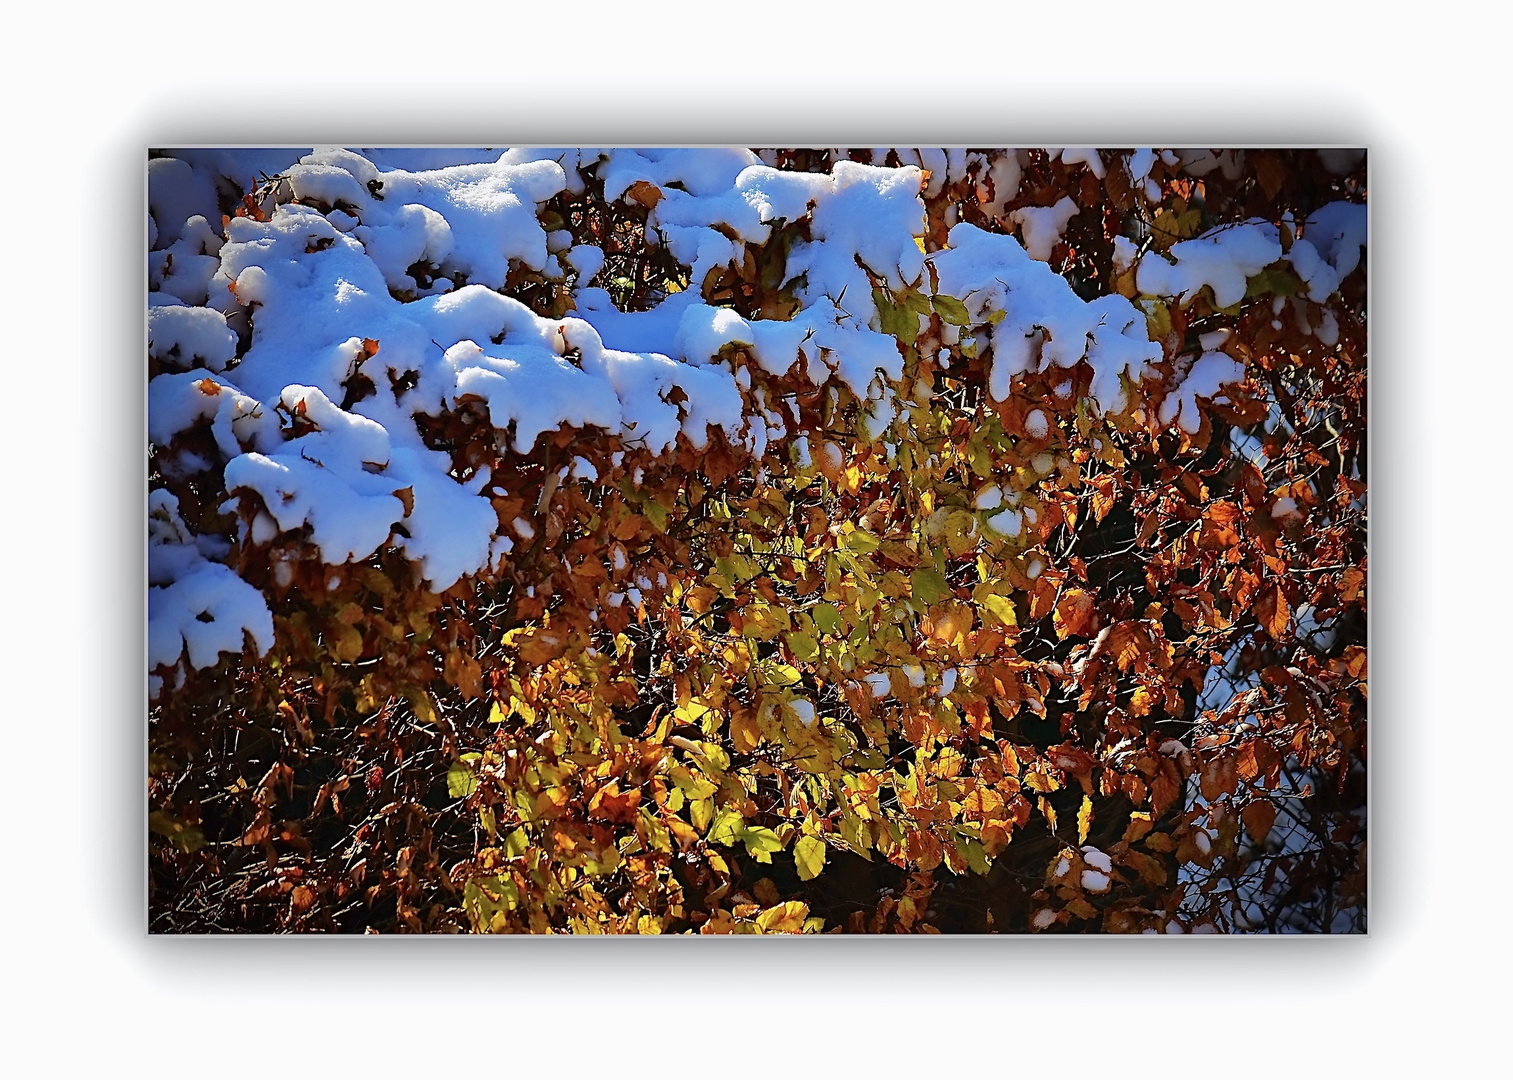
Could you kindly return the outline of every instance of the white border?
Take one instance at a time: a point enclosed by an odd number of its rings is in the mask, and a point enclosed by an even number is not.
[[[8,18],[15,64],[7,69],[4,290],[10,413],[4,436],[13,474],[5,544],[11,571],[6,970],[12,995],[8,1060],[66,1075],[90,1063],[236,1073],[340,1062],[384,1075],[400,1066],[676,1070],[815,1064],[848,1076],[866,1061],[955,1072],[980,1061],[1201,1075],[1289,1066],[1348,1076],[1376,1061],[1449,1073],[1491,1047],[1502,978],[1482,989],[1475,972],[1503,951],[1498,759],[1504,606],[1498,534],[1476,511],[1504,500],[1507,482],[1482,476],[1501,427],[1473,411],[1508,401],[1500,286],[1507,152],[1492,28],[1465,25],[1454,3],[1386,26],[1331,2],[1234,8],[1080,3],[1057,19],[1001,8],[759,6],[595,5],[405,7],[376,1],[346,8],[212,8],[175,2],[53,19],[35,4]],[[1370,940],[1281,942],[1244,939],[1155,950],[1137,941],[952,940],[671,944],[524,941],[489,943],[147,940],[140,928],[140,633],[142,154],[147,145],[310,142],[385,143],[1075,144],[1366,144],[1371,148],[1373,310],[1373,880]]]

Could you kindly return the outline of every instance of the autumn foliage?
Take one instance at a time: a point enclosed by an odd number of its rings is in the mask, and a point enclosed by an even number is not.
[[[876,329],[895,338],[902,365],[892,418],[800,364],[776,376],[739,342],[720,350],[750,399],[780,412],[791,437],[754,455],[713,428],[703,448],[683,436],[664,454],[600,427],[563,425],[521,451],[497,432],[481,402],[462,401],[423,421],[426,446],[450,454],[457,478],[488,471],[492,505],[514,544],[506,559],[436,594],[394,543],[340,566],[324,563],[303,531],[252,529],[259,500],[183,462],[218,459],[211,419],[150,451],[150,488],[171,492],[189,529],[228,540],[225,563],[268,598],[276,641],[188,671],[150,704],[150,928],[159,932],[940,933],[1363,931],[1366,911],[1366,263],[1318,299],[1285,258],[1245,276],[1242,298],[1144,293],[1128,251],[1159,261],[1178,243],[1248,221],[1276,226],[1283,251],[1321,206],[1366,202],[1365,158],[1303,150],[1159,155],[1138,181],[1125,149],[1094,156],[983,149],[947,179],[922,173],[924,276],[905,289],[870,270]],[[1092,366],[1029,365],[993,395],[991,330],[1003,316],[946,291],[932,261],[959,224],[1032,243],[1025,208],[1051,207],[1074,203],[1045,260],[1084,301],[1115,294],[1135,301],[1162,359],[1115,404],[1091,391]],[[598,278],[622,311],[646,311],[681,290],[752,320],[790,320],[800,304],[785,262],[812,222],[791,219],[700,280],[645,228],[662,192],[644,179],[613,200],[589,165],[582,193],[562,192],[536,208],[546,228],[605,252]],[[571,315],[571,282],[514,265],[502,292],[548,320]],[[1181,423],[1175,388],[1203,354],[1243,364],[1243,380],[1185,403],[1196,423]],[[295,198],[275,177],[225,212],[263,219]],[[772,156],[779,170],[829,173],[844,152],[788,149]],[[280,420],[294,437],[309,422],[295,411]],[[347,406],[373,390],[354,375]],[[850,160],[897,167],[861,149]]]

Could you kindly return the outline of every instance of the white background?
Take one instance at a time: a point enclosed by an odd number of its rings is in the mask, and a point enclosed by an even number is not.
[[[32,2],[7,15],[0,209],[3,288],[5,629],[3,833],[3,1057],[12,1075],[252,1075],[346,1064],[349,1070],[589,1074],[809,1072],[1024,1072],[1357,1076],[1387,1065],[1444,1075],[1489,1064],[1507,1005],[1508,895],[1505,757],[1507,575],[1503,568],[1509,341],[1504,279],[1510,233],[1504,35],[1452,2],[1425,7],[1421,24],[1377,8],[1330,3],[1065,5],[1054,19],[1001,6],[760,4],[583,3],[403,5],[159,4],[69,11]],[[142,804],[144,155],[150,144],[370,144],[1177,145],[1368,144],[1371,154],[1372,394],[1372,888],[1367,940],[851,940],[757,941],[161,940],[145,936]]]

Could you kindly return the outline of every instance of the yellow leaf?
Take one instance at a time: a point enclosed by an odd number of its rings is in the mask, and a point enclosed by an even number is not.
[[[1007,626],[1017,626],[1017,619],[1013,603],[1005,597],[994,594],[990,594],[982,599],[982,607],[993,614],[1000,622]]]
[[[1077,817],[1078,835],[1078,843],[1082,844],[1086,842],[1093,817],[1093,806],[1090,796],[1084,795]]]
[[[826,858],[826,846],[823,840],[816,836],[803,836],[795,843],[794,850],[795,861],[800,879],[806,881],[812,880],[819,875],[823,868]]]
[[[1130,821],[1123,835],[1123,840],[1128,843],[1134,843],[1144,838],[1150,831],[1153,826],[1153,815],[1148,812],[1135,811],[1130,814]]]
[[[1057,815],[1055,809],[1046,798],[1042,797],[1039,800],[1039,808],[1041,812],[1048,824],[1052,835],[1057,831]]]
[[[759,914],[756,921],[757,925],[764,933],[801,933],[808,914],[808,906],[800,901],[788,901],[769,908]]]

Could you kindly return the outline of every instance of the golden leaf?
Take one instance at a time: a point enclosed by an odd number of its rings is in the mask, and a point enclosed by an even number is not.
[[[808,914],[808,906],[800,901],[788,901],[768,908],[757,915],[756,924],[764,933],[800,933],[803,929],[804,922]]]

